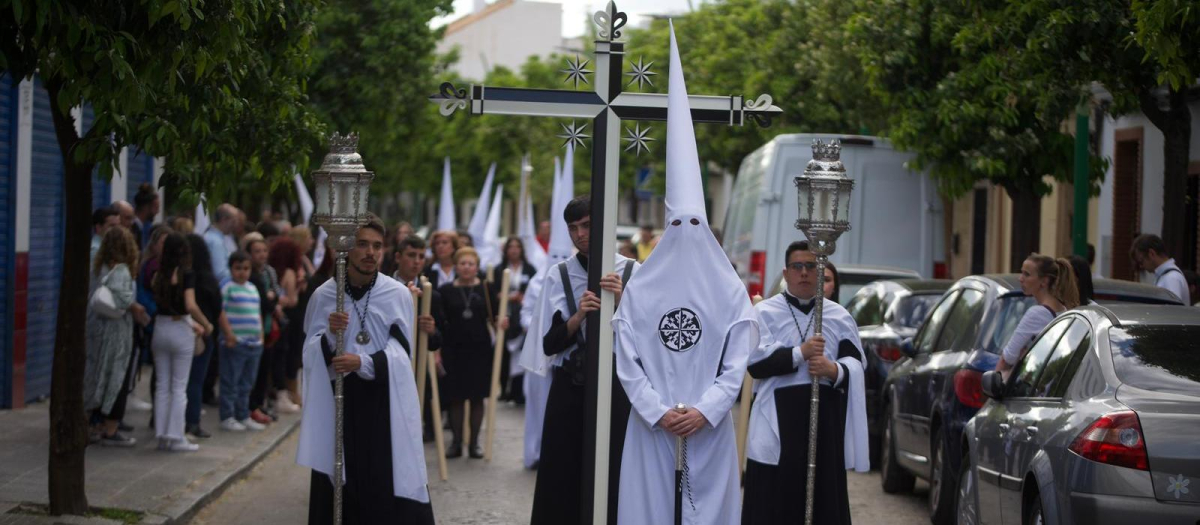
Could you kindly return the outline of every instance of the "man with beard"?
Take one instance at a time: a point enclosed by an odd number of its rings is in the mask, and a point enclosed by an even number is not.
[[[335,313],[337,280],[331,279],[313,292],[305,316],[304,376],[305,400],[297,463],[312,469],[308,523],[325,524],[332,522],[335,424],[333,385],[336,374],[344,374],[344,421],[345,481],[342,510],[344,524],[402,523],[434,524],[428,491],[416,388],[410,358],[412,335],[413,304],[410,289],[377,271],[384,252],[385,226],[372,214],[367,223],[357,231],[354,247],[348,254],[346,288],[347,313]],[[334,356],[335,339],[338,332],[345,332],[345,354]]]

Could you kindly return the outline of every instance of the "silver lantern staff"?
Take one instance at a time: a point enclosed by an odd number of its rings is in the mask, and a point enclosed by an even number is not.
[[[804,174],[794,179],[798,194],[798,217],[794,227],[803,231],[809,242],[810,249],[817,257],[817,300],[814,315],[814,337],[822,334],[825,269],[829,256],[835,252],[837,238],[849,228],[850,196],[855,182],[847,177],[845,168],[840,159],[840,144],[836,139],[825,145],[818,139],[812,143],[813,158],[807,165]],[[819,394],[820,390],[817,379],[810,374],[811,384],[811,393],[805,509],[805,525],[811,525],[813,512],[818,431]]]
[[[353,133],[343,136],[335,132],[329,141],[330,151],[325,157],[320,168],[312,173],[316,191],[314,223],[326,230],[336,255],[336,313],[344,313],[347,253],[354,247],[357,230],[367,222],[367,204],[370,184],[374,177],[372,172],[365,170],[361,157],[357,151],[358,135]],[[334,496],[333,523],[338,525],[342,524],[342,510],[345,460],[343,438],[344,411],[343,406],[344,374],[338,373],[335,378],[334,392],[335,410],[335,458],[333,482]],[[345,354],[345,330],[336,333],[335,355],[339,356]]]

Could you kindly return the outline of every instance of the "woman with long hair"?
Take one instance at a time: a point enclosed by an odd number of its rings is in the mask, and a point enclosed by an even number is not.
[[[507,268],[510,272],[509,300],[507,314],[509,318],[519,318],[525,292],[529,283],[536,274],[536,269],[528,262],[523,241],[516,236],[507,238],[504,244],[501,263],[492,268],[489,280],[494,292],[498,294],[502,279],[502,272]],[[517,323],[511,323],[505,333],[506,352],[502,353],[501,376],[501,394],[499,399],[503,401],[513,401],[519,404],[524,404],[523,379],[523,370],[519,365],[513,366],[511,353],[520,351],[524,340],[525,330]]]
[[[296,359],[290,355],[286,333],[288,322],[286,311],[298,304],[301,279],[304,273],[300,247],[288,237],[280,236],[270,243],[267,265],[277,277],[276,291],[277,297],[276,305],[272,315],[272,331],[265,342],[255,386],[251,396],[250,406],[266,413],[272,419],[277,419],[267,408],[268,400],[273,400],[275,410],[295,414],[300,408],[290,400],[287,390],[286,373],[290,361]]]
[[[840,302],[840,280],[837,268],[835,264],[831,262],[826,262],[825,265],[824,285],[823,289],[824,297],[835,302]]]
[[[276,403],[284,412],[293,407],[298,410],[302,404],[299,387],[298,372],[302,366],[303,344],[305,335],[303,331],[303,321],[311,290],[308,286],[308,279],[316,270],[308,255],[313,251],[315,241],[308,227],[294,227],[289,232],[288,236],[297,247],[299,252],[298,257],[301,263],[300,269],[295,271],[296,302],[292,306],[283,308],[285,321],[281,344],[282,350],[282,358],[276,367],[275,374],[277,393]]]
[[[185,413],[185,431],[193,437],[203,439],[212,436],[200,427],[200,418],[202,406],[202,393],[207,376],[212,375],[215,381],[217,373],[211,365],[216,360],[216,332],[203,337],[204,347],[193,357],[186,390],[187,402]],[[207,320],[219,320],[222,304],[219,285],[207,245],[201,235],[193,233],[186,236],[191,251],[195,301]]]
[[[118,318],[107,317],[89,307],[86,319],[86,363],[83,395],[85,409],[93,411],[95,418],[104,422],[97,429],[101,445],[128,447],[136,444],[136,440],[118,433],[119,422],[124,415],[128,390],[128,366],[133,347],[133,320],[129,309],[135,302],[135,284],[132,271],[137,267],[138,255],[137,241],[128,229],[115,226],[104,233],[91,272],[91,294],[102,285],[111,292],[115,309],[124,313]]]
[[[1001,357],[995,368],[1006,375],[1016,364],[1036,335],[1052,321],[1057,315],[1080,304],[1079,294],[1075,279],[1075,273],[1067,259],[1051,257],[1034,253],[1024,261],[1018,278],[1024,294],[1034,298],[1036,304],[1027,310],[1002,351]]]
[[[1075,255],[1071,255],[1068,260],[1074,272],[1078,292],[1079,304],[1084,305],[1093,304],[1094,290],[1093,279],[1090,265],[1085,258]]]
[[[456,276],[455,257],[456,251],[462,246],[458,234],[451,230],[438,230],[431,235],[430,244],[433,256],[429,268],[425,271],[425,275],[435,289],[454,281]]]
[[[498,307],[498,298],[479,277],[479,256],[472,247],[459,248],[454,256],[456,277],[454,281],[442,285],[438,290],[442,299],[443,314],[434,318],[440,318],[440,330],[443,335],[442,350],[442,362],[446,375],[443,383],[450,414],[450,423],[455,440],[445,454],[449,459],[462,456],[465,409],[468,402],[471,408],[469,453],[471,458],[482,458],[482,451],[479,445],[479,432],[483,417],[483,399],[490,394],[493,356],[491,322]],[[496,324],[498,331],[507,328],[507,316],[501,316]]]
[[[190,246],[184,235],[171,232],[164,239],[159,268],[152,281],[151,286],[158,309],[155,321],[155,330],[151,347],[154,354],[156,383],[154,410],[155,428],[159,450],[180,451],[196,451],[200,446],[188,441],[185,435],[185,411],[187,404],[186,390],[197,337],[211,335],[214,327],[200,309],[196,301],[195,284]]]

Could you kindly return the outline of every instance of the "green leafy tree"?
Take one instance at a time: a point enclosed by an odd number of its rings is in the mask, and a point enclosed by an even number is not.
[[[303,146],[317,141],[317,122],[304,107],[304,76],[316,2],[249,3],[232,0],[49,1],[39,0],[0,0],[0,68],[21,79],[39,75],[51,99],[53,123],[63,158],[66,203],[64,260],[87,260],[92,171],[98,169],[102,180],[111,177],[114,158],[126,144],[167,159],[164,182],[184,199],[194,199],[203,191],[216,201],[231,194],[238,180],[252,178],[278,184],[286,180],[293,164],[303,165],[307,154]],[[81,514],[88,510],[84,486],[84,452],[88,438],[82,396],[88,275],[87,265],[67,264],[61,279],[52,375],[49,457],[49,497],[51,514]],[[76,133],[70,109],[87,102],[95,111],[94,126],[81,136]]]

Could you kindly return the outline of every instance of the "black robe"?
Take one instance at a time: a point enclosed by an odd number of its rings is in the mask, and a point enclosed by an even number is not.
[[[811,393],[811,383],[777,388],[774,393],[781,447],[778,465],[763,464],[748,458],[743,481],[742,525],[779,525],[804,522]],[[844,446],[847,411],[846,385],[850,374],[843,364],[837,363],[842,369],[842,381],[838,387],[822,384],[819,403],[817,452],[813,523],[826,524],[851,524]],[[749,366],[747,372],[757,379],[793,373],[799,368],[793,364],[792,347],[780,347],[765,359]],[[838,347],[838,358],[861,355],[851,342],[843,341]],[[811,310],[812,304],[792,304],[807,313]],[[790,303],[795,299],[787,296]]]
[[[431,525],[435,523],[431,504],[395,496],[393,484],[388,360],[382,350],[370,355],[374,368],[375,379],[366,381],[354,373],[344,375],[344,449],[346,469],[346,484],[343,488],[342,517],[345,525],[395,524]],[[311,474],[308,522],[312,525],[326,525],[333,522],[334,495],[331,477],[314,470]],[[393,325],[389,332],[411,356],[410,344],[398,327]],[[322,337],[322,348],[327,367],[332,362],[333,350]],[[362,290],[349,288],[350,295],[358,299],[367,291],[365,286]]]
[[[582,370],[574,374],[563,367],[555,367],[545,410],[541,447],[531,520],[531,525],[562,525],[591,522],[591,516],[581,516],[584,501],[593,497],[591,493],[584,494],[581,473],[590,470],[585,463],[584,432],[587,427],[585,389],[582,379]],[[610,424],[608,498],[608,524],[616,524],[622,453],[631,406],[613,367]],[[563,312],[555,312],[550,328],[543,338],[543,350],[546,355],[554,355],[564,351],[583,339],[568,335]],[[586,259],[579,254],[580,263],[587,269]],[[586,351],[586,344],[582,344],[578,352]]]

